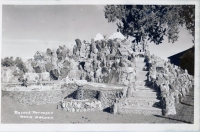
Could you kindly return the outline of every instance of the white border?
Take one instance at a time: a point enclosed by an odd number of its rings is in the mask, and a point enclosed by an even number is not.
[[[199,26],[200,28],[199,13],[200,1],[196,0],[161,0],[163,1],[157,0],[137,0],[133,1],[129,0],[94,0],[39,0],[1,0],[0,14],[1,13],[2,15],[2,5],[57,5],[81,5],[93,5],[120,4],[166,4],[170,5],[187,4],[196,4],[195,29],[195,83],[195,92],[194,97],[195,95],[194,103],[195,107],[194,112],[195,115],[194,120],[194,124],[182,124],[184,125],[178,124],[75,124],[77,125],[69,124],[0,124],[0,131],[178,131],[199,131],[199,96],[199,72],[200,74],[199,67],[199,48],[200,50],[199,43]],[[0,29],[2,29],[2,17],[0,18],[1,22]],[[0,34],[0,40],[2,40],[2,31]]]

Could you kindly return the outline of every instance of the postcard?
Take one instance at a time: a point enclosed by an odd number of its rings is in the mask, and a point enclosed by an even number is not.
[[[1,49],[1,119],[0,130],[5,131],[9,130],[14,131],[110,131],[192,131],[199,131],[199,12],[199,1],[161,1],[94,1],[66,1],[62,0],[48,1],[30,1],[18,0],[16,1],[2,1],[1,12],[2,16]]]

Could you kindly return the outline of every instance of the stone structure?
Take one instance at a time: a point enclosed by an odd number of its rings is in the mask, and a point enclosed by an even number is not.
[[[88,83],[82,86],[79,86],[76,92],[75,98],[78,100],[97,100],[101,102],[102,106],[103,109],[111,107],[116,98],[120,98],[122,95],[122,89],[125,87],[121,85],[105,84],[107,85],[102,84],[92,83]]]
[[[36,83],[40,81],[49,81],[49,73],[52,80],[56,80],[60,79],[63,85],[62,86],[66,89],[73,84],[75,88],[66,94],[63,95],[56,91],[55,96],[63,96],[61,103],[58,107],[67,111],[85,111],[85,105],[90,104],[92,100],[100,101],[102,110],[103,109],[110,107],[113,113],[122,113],[151,114],[161,114],[163,113],[167,115],[176,114],[176,104],[182,100],[194,85],[194,78],[185,71],[154,55],[150,55],[147,44],[143,41],[137,44],[130,43],[119,31],[111,36],[107,41],[101,34],[97,34],[96,37],[89,42],[82,43],[80,39],[75,40],[76,44],[73,48],[73,54],[68,55],[69,51],[65,47],[60,46],[58,49],[48,50],[46,58],[44,53],[38,51],[34,56],[35,62],[31,63],[35,71],[44,72],[44,73],[26,73],[24,77],[30,82]],[[22,92],[16,94],[24,99],[18,99],[13,93],[13,97],[15,97],[22,102],[29,103],[21,96]],[[39,93],[31,91],[33,95],[39,98],[43,97]],[[45,65],[51,63],[47,74],[46,72]],[[3,71],[3,76],[11,76],[8,69],[8,73]],[[70,100],[63,101],[63,98],[72,98],[77,100]],[[82,85],[80,81],[88,81]],[[90,105],[92,106],[90,110],[96,107],[96,105]],[[25,93],[29,99],[30,94]],[[55,83],[55,88],[60,86]],[[5,78],[6,82],[7,81],[12,79]],[[44,104],[45,100],[41,100],[42,104]],[[49,94],[52,94],[49,90]]]

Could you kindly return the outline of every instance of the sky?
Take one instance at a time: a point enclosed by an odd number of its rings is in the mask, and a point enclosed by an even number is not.
[[[117,27],[115,23],[108,23],[104,16],[104,5],[34,5],[3,5],[2,8],[2,51],[1,58],[8,57],[6,56],[20,57],[25,60],[33,57],[36,51],[46,51],[47,48],[58,48],[59,45],[66,45],[71,48],[75,43],[75,39],[79,38],[81,41],[86,40],[90,40],[95,37],[96,34],[99,33],[108,37],[117,31]],[[179,40],[173,44],[169,43],[167,39],[160,45],[156,45],[152,43],[149,44],[150,52],[159,56],[164,59],[172,55],[187,49],[193,46],[192,37],[189,33],[185,28],[180,28]]]

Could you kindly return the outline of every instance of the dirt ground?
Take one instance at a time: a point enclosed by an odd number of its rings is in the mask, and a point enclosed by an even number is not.
[[[53,124],[59,123],[61,124],[64,123],[68,124],[72,123],[74,124],[81,123],[85,124],[90,123],[168,123],[189,123],[189,124],[193,123],[194,117],[194,95],[192,90],[180,104],[179,103],[177,109],[177,113],[178,114],[169,116],[151,115],[128,114],[111,114],[105,111],[95,111],[91,112],[75,113],[68,112],[60,110],[57,109],[57,104],[36,105],[34,106],[24,106],[16,102],[6,95],[2,96],[2,100],[1,123],[4,124],[16,123],[20,124],[41,123],[55,123]],[[54,112],[52,113],[47,115],[39,114],[33,114],[33,111],[40,112]],[[15,113],[15,111],[22,112],[31,112],[28,114],[19,114]],[[40,118],[42,119],[34,119],[38,116],[42,117]],[[19,116],[27,116],[26,118],[22,118]],[[33,117],[30,119],[31,115]]]

